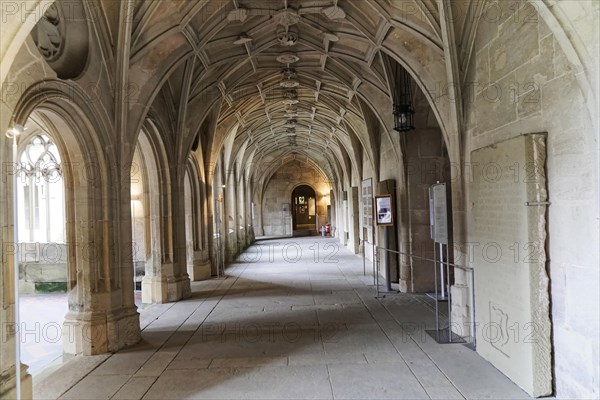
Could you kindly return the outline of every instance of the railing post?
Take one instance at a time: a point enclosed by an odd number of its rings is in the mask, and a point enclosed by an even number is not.
[[[437,266],[440,265],[440,269],[442,273],[445,266],[445,274],[449,283],[450,281],[450,267],[458,268],[470,274],[470,290],[469,294],[471,307],[470,308],[471,329],[472,343],[476,346],[476,337],[475,330],[476,328],[474,310],[474,269],[471,267],[465,267],[449,262],[449,248],[446,246],[446,259],[444,262],[443,253],[443,246],[438,257],[437,247],[434,245],[434,258],[430,259],[425,257],[418,256],[408,253],[387,249],[383,249],[387,252],[410,257],[412,263],[412,259],[418,259],[434,263],[434,271],[435,311],[436,340],[439,343],[462,343],[464,340],[453,341],[452,322],[451,292],[449,284],[446,294],[448,313],[448,340],[445,342],[440,342],[439,311],[439,307],[438,303],[439,299],[438,283]],[[380,247],[373,245],[374,257],[374,285],[376,286],[377,298],[380,298],[379,281],[379,253]],[[432,335],[431,331],[427,332]]]
[[[435,319],[436,325],[435,329],[439,332],[439,317],[438,296],[438,285],[437,274],[438,276],[437,270],[438,266],[437,259],[437,250],[435,244],[434,246],[434,260],[433,264],[434,270],[434,280],[435,308]]]
[[[362,249],[363,267],[363,276],[366,276],[366,250],[365,241],[360,239],[359,238],[361,249]]]
[[[378,297],[380,296],[379,285],[379,248],[374,246],[374,256],[376,264],[376,297]]]

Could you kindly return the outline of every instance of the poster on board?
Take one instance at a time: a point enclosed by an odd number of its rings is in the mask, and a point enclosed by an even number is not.
[[[393,204],[391,195],[384,195],[380,196],[375,196],[376,214],[376,224],[379,226],[393,226]]]

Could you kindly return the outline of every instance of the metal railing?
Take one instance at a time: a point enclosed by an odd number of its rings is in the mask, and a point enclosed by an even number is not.
[[[448,283],[447,297],[448,311],[448,342],[452,344],[452,318],[450,286],[450,267],[457,268],[466,272],[469,276],[469,301],[470,305],[469,309],[470,319],[470,332],[472,343],[476,345],[474,299],[474,268],[448,262],[450,261],[444,259],[441,253],[438,261],[436,254],[433,259],[420,256],[410,253],[394,250],[384,248],[380,246],[376,246],[376,248],[374,260],[377,266],[373,273],[377,276],[377,297],[380,297],[379,284],[379,252],[382,251],[408,257],[419,260],[431,262],[434,267],[435,306],[436,324],[436,331],[440,333],[439,324],[439,312],[438,281],[438,264],[441,272],[445,266]],[[389,283],[390,276],[385,277]]]
[[[374,250],[373,249],[374,256],[376,253],[376,246],[372,243],[367,240],[362,240],[364,239],[359,238],[359,250],[362,254],[363,262],[363,276],[366,276],[366,248],[365,244],[370,244]],[[373,257],[372,264],[374,285],[376,284],[375,271],[375,263],[376,265],[375,258],[377,257]]]

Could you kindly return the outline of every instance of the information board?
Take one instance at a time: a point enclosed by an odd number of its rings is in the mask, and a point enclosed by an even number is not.
[[[376,224],[379,226],[393,226],[393,204],[391,195],[384,195],[375,197],[376,203]]]
[[[435,242],[447,245],[449,236],[448,220],[447,186],[444,182],[440,184],[432,185],[429,190],[430,204],[430,225],[431,237]]]
[[[362,181],[362,194],[363,216],[363,227],[368,228],[372,228],[373,222],[373,188],[372,179],[370,178]]]

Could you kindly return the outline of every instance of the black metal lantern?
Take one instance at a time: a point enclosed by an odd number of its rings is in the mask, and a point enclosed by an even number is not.
[[[408,72],[398,63],[394,61],[394,80],[395,86],[393,89],[393,112],[395,125],[394,129],[399,132],[407,132],[415,129],[414,122],[414,109],[412,103],[412,80]]]

